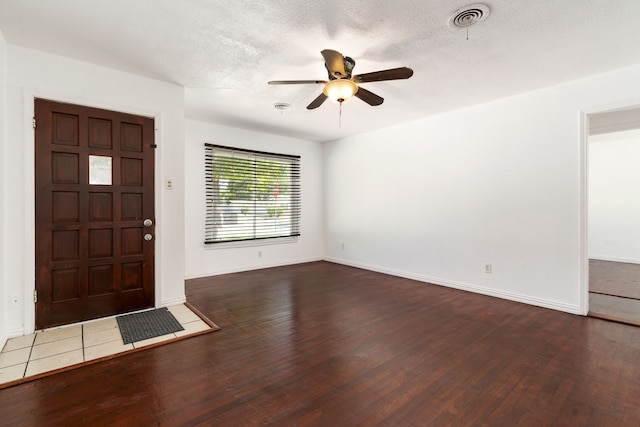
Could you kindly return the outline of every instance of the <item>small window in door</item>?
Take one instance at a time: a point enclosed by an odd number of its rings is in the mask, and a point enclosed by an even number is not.
[[[107,156],[89,155],[89,185],[112,185],[112,157]]]

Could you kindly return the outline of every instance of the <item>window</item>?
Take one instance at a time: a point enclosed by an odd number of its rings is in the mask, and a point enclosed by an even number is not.
[[[112,157],[107,156],[89,155],[89,185],[112,185]]]
[[[206,206],[205,243],[210,244],[239,241],[246,241],[299,236],[301,211],[300,200],[300,156],[285,155],[246,150],[209,144],[205,144]]]

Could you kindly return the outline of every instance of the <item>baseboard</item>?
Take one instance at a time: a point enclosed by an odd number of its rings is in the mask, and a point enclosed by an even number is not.
[[[592,260],[606,261],[615,262],[627,263],[640,264],[640,259],[631,258],[617,257],[612,257],[601,255],[589,255],[589,259]]]
[[[26,335],[24,329],[22,328],[13,328],[15,329],[10,329],[6,331],[6,335],[7,339],[18,337]]]
[[[526,304],[565,312],[578,315],[583,315],[579,306],[560,303],[550,300],[509,292],[494,289],[466,283],[458,282],[432,277],[391,269],[369,264],[353,262],[348,260],[330,257],[325,257],[324,260],[363,269],[432,284],[461,290],[493,297],[509,300]]]
[[[249,271],[291,265],[306,263],[311,262],[322,261],[323,257],[311,257],[311,258],[291,260],[282,261],[264,264],[254,264],[234,267],[232,268],[209,270],[196,273],[185,274],[185,280],[194,279],[205,277]]]
[[[186,301],[186,296],[182,296],[177,298],[164,300],[161,301],[159,307],[166,307],[174,305],[184,304]]]

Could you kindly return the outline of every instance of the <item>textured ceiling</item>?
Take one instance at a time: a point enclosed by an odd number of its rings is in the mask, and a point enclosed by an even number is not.
[[[8,43],[41,50],[167,81],[185,86],[186,117],[311,140],[326,141],[600,73],[640,63],[640,0],[486,0],[491,16],[469,29],[468,40],[465,30],[450,28],[446,23],[453,12],[473,2],[461,0],[380,0],[322,1],[286,0],[258,2],[251,0],[218,1],[210,0],[0,0],[0,29]],[[383,105],[372,107],[355,98],[343,104],[341,129],[338,104],[327,102],[312,112],[304,108],[322,91],[320,85],[270,86],[267,81],[277,79],[327,79],[320,50],[335,49],[356,60],[355,74],[403,66],[413,68],[414,76],[408,80],[366,83],[367,89],[385,98]],[[281,113],[272,106],[278,102],[290,103],[292,108]]]

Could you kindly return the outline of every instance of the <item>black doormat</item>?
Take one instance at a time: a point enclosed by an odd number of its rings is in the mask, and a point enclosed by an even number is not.
[[[178,321],[166,307],[158,309],[136,313],[118,316],[116,318],[124,344],[127,344],[176,332],[184,329]]]

